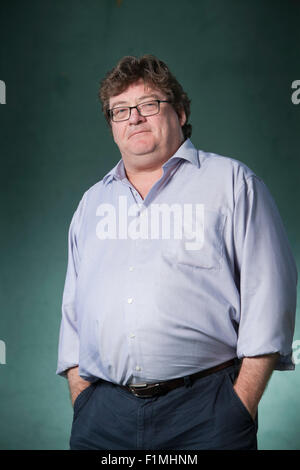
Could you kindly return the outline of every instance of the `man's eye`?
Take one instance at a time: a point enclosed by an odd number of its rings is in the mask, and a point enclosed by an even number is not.
[[[128,111],[128,109],[126,108],[117,108],[113,110],[113,113],[115,117],[121,117],[127,113]]]
[[[156,102],[148,102],[150,103],[145,103],[140,105],[141,108],[146,111],[151,111],[151,110],[156,108]]]

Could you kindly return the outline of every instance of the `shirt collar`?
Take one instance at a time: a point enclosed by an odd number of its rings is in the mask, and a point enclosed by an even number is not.
[[[185,160],[189,162],[199,168],[200,164],[198,156],[198,152],[192,143],[190,139],[186,139],[183,143],[178,149],[172,157],[164,163],[163,168],[168,168],[176,164],[180,160]],[[121,158],[116,166],[109,171],[103,178],[103,183],[106,185],[114,179],[123,180],[126,176],[123,160]]]

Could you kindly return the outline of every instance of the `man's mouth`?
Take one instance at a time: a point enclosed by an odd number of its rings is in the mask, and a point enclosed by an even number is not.
[[[138,130],[140,131],[133,132],[133,133],[129,135],[129,139],[130,138],[138,134],[143,133],[150,132],[146,130]]]

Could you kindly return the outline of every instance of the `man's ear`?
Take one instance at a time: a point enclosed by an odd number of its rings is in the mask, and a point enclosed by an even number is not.
[[[183,108],[179,111],[178,115],[179,119],[179,120],[181,127],[186,123],[186,114]]]

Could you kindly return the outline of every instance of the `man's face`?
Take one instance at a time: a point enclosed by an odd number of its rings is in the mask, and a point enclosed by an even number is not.
[[[120,122],[111,122],[114,140],[118,147],[122,155],[125,164],[132,168],[141,169],[153,168],[164,163],[175,153],[184,140],[181,128],[186,119],[184,110],[179,117],[170,103],[160,103],[160,112],[155,115],[145,117],[140,115],[136,109],[132,109],[129,120]],[[109,105],[110,109],[117,106],[134,106],[138,104],[157,99],[165,100],[167,97],[160,90],[149,87],[141,80],[131,85],[122,93],[111,98]]]

